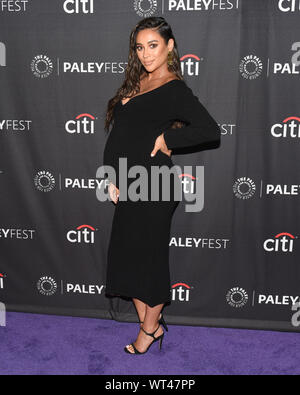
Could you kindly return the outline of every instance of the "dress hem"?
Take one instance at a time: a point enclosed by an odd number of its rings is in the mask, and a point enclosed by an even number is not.
[[[171,298],[167,298],[164,302],[159,302],[154,304],[152,303],[147,302],[147,298],[136,295],[128,294],[124,292],[116,294],[118,293],[110,291],[105,291],[105,294],[109,296],[127,297],[131,298],[135,298],[140,300],[144,303],[145,303],[151,307],[154,307],[160,304],[172,303],[171,302]]]

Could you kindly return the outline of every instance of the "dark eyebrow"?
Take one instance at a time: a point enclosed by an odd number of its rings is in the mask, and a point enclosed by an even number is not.
[[[148,44],[152,42],[158,42],[158,40],[152,40],[148,41]],[[140,43],[136,43],[136,45],[143,45]]]

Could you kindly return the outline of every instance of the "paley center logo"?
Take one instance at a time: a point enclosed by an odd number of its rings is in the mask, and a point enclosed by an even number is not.
[[[53,296],[57,291],[58,287],[56,281],[52,277],[48,276],[44,276],[40,278],[37,283],[37,288],[40,293],[45,296]]]
[[[272,125],[271,130],[271,135],[276,138],[291,138],[296,139],[300,138],[300,117],[295,116],[292,116],[285,118],[282,122]]]
[[[185,283],[177,283],[173,285],[172,286],[171,293],[173,301],[188,302],[190,301],[190,291],[194,288]]]
[[[35,177],[34,178],[34,184],[38,190],[42,191],[43,192],[48,192],[52,190],[55,186],[55,179],[53,175],[48,171],[42,170],[44,171],[39,171]]]
[[[227,292],[226,298],[227,302],[231,307],[236,308],[241,308],[245,306],[248,302],[249,298],[248,294],[245,289],[244,289],[240,287],[235,287],[231,289]]]
[[[291,12],[299,12],[300,10],[300,0],[278,0],[278,6],[279,10],[286,13]]]
[[[233,191],[236,197],[240,199],[247,199],[252,198],[255,193],[256,189],[255,183],[254,182],[251,178],[247,177],[239,177],[235,182],[233,186]]]
[[[83,113],[78,115],[77,115],[75,119],[74,120],[70,120],[66,122],[65,127],[66,132],[72,134],[94,134],[95,132],[95,122],[96,118],[92,115],[87,113]]]
[[[79,243],[94,244],[95,240],[95,231],[98,230],[89,225],[84,224],[77,227],[76,230],[70,230],[67,234],[67,240],[72,243]]]
[[[273,238],[266,239],[264,243],[263,242],[263,247],[265,251],[270,252],[282,252],[289,253],[293,252],[294,246],[294,242],[297,237],[298,236],[293,236],[292,234],[285,232],[283,232],[278,234]]]
[[[134,0],[133,6],[136,13],[142,18],[144,18],[152,16],[156,12],[158,7],[158,3],[157,0],[149,0],[145,2],[144,0]]]
[[[31,63],[31,70],[34,76],[41,79],[49,77],[50,75],[53,71],[53,63],[51,59],[46,55],[42,54],[35,56]]]
[[[115,63],[103,61],[87,62],[88,63],[82,62],[64,61],[57,58],[57,75],[59,76],[65,73],[79,73],[90,74],[101,73],[116,72],[116,68],[119,68],[119,73],[123,72],[126,67],[127,62],[121,62]],[[52,73],[54,69],[54,65],[52,61],[48,55],[40,54],[35,56],[31,63],[31,70],[35,77],[42,79],[49,77]]]
[[[252,54],[244,57],[241,61],[239,68],[239,70],[241,74],[244,79],[253,80],[258,78],[262,73],[263,68],[263,64],[261,60],[258,56]]]

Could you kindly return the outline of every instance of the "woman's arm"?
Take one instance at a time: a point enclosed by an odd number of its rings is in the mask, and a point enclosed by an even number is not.
[[[168,128],[163,131],[163,135],[168,149],[192,146],[208,142],[220,142],[221,132],[217,123],[207,110],[193,93],[191,88],[188,87],[184,81],[182,84],[177,85],[172,98],[172,118],[181,120],[186,122],[189,124],[181,128]]]

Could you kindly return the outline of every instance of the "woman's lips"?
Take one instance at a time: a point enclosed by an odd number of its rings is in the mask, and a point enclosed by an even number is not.
[[[147,62],[147,64],[145,61],[145,65],[148,66],[152,64],[153,62],[152,60],[151,62]]]

